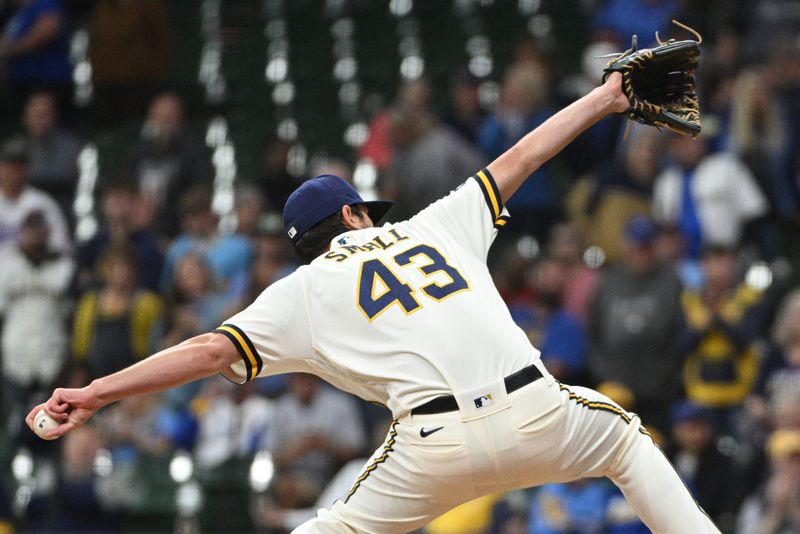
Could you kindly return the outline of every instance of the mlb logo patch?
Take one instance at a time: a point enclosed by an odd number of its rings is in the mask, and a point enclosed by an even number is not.
[[[476,398],[474,400],[475,407],[479,409],[487,407],[491,405],[493,401],[491,394],[486,394]]]
[[[337,244],[343,246],[348,244],[352,242],[354,237],[350,236],[342,236],[344,237],[340,237],[337,241]]]

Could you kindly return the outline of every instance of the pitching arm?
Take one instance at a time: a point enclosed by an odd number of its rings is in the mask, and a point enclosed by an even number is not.
[[[630,107],[630,103],[621,90],[621,75],[613,72],[602,86],[596,88],[586,95],[558,112],[537,128],[525,136],[512,147],[490,164],[488,168],[495,180],[503,202],[508,200],[530,174],[558,153],[580,134],[610,113],[623,112]]]
[[[240,355],[232,343],[221,334],[207,333],[190,339],[158,353],[116,373],[95,380],[85,387],[77,389],[56,389],[48,401],[35,407],[27,416],[26,421],[32,430],[35,415],[42,408],[58,422],[59,426],[49,432],[49,437],[58,437],[84,423],[98,410],[108,404],[131,396],[161,391],[219,373],[241,359]]]

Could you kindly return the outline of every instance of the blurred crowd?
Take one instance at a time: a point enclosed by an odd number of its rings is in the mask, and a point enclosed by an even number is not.
[[[486,80],[456,66],[444,92],[424,77],[404,81],[391,102],[370,117],[366,139],[347,159],[324,159],[301,174],[289,162],[291,143],[277,136],[264,140],[260,172],[236,178],[231,210],[223,211],[207,145],[185,126],[192,110],[166,83],[172,46],[165,2],[158,0],[101,0],[77,4],[90,29],[89,59],[94,90],[91,106],[78,109],[69,47],[71,8],[62,0],[2,1],[3,120],[17,131],[0,145],[0,422],[0,532],[252,531],[285,533],[345,493],[388,429],[390,413],[339,392],[309,375],[269,377],[238,387],[217,376],[164,393],[121,401],[57,442],[42,442],[22,425],[25,413],[58,386],[78,387],[218,325],[298,265],[284,235],[279,214],[289,193],[307,177],[330,172],[352,181],[355,162],[367,162],[377,171],[377,193],[397,202],[388,219],[403,220],[451,190],[602,78],[603,54],[627,49],[631,33],[646,47],[653,36],[691,38],[668,22],[675,17],[704,34],[698,78],[704,131],[695,139],[628,124],[622,115],[603,120],[534,174],[508,203],[513,221],[499,234],[490,259],[491,271],[515,321],[540,351],[546,366],[561,381],[596,388],[638,415],[705,510],[726,533],[800,533],[800,242],[800,1],[712,2],[665,0],[614,0],[583,2],[591,8],[591,37],[572,71],[559,64],[552,44],[523,38],[496,79],[500,91],[489,105],[481,93]],[[648,532],[608,480],[589,479],[482,498],[439,518],[423,531],[429,534],[571,534]],[[132,120],[141,125],[140,136],[91,188],[100,225],[78,238],[76,214],[80,156],[85,143],[115,124]]]

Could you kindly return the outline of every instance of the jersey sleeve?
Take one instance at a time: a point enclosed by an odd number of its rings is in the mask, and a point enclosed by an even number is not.
[[[487,168],[479,171],[458,188],[445,197],[435,202],[412,218],[410,222],[448,233],[470,251],[485,260],[489,249],[499,230],[506,226],[509,220],[509,213],[503,204],[495,181]]]
[[[300,277],[296,273],[277,282],[268,288],[249,306],[223,323],[214,333],[223,335],[231,341],[242,359],[221,374],[230,380],[241,384],[259,376],[308,371],[313,352],[311,346],[311,329]]]

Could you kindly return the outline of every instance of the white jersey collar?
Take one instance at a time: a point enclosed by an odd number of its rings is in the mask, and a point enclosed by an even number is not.
[[[356,246],[365,244],[371,240],[380,232],[384,230],[384,227],[372,227],[358,230],[353,230],[340,234],[331,240],[330,245],[330,250],[345,246]]]

